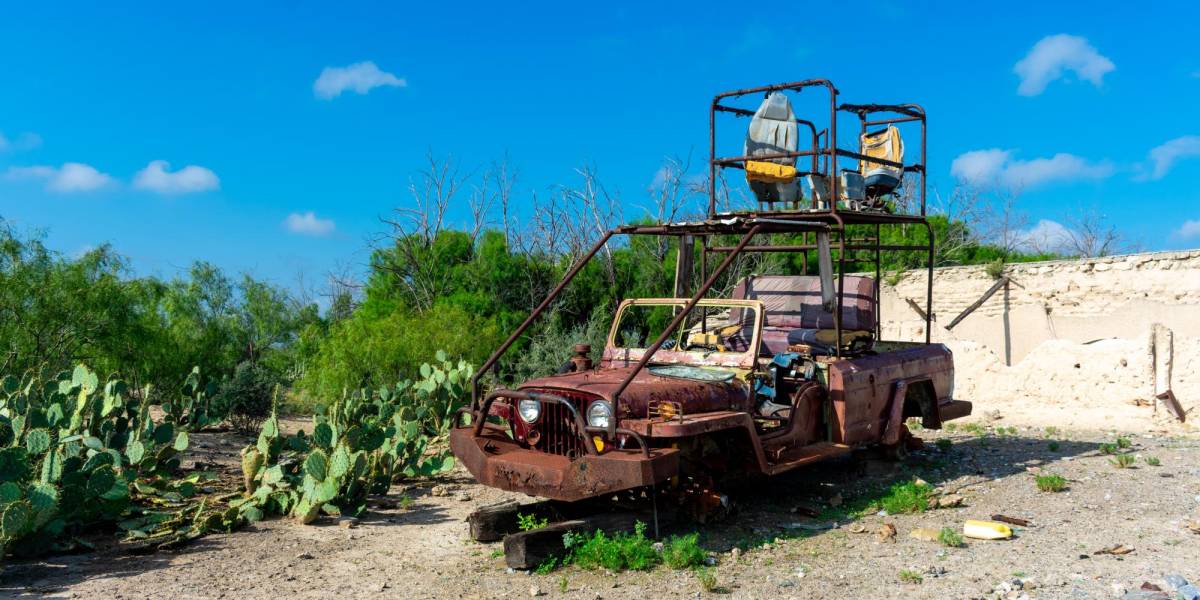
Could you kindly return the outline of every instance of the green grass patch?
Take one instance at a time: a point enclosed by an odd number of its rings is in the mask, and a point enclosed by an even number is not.
[[[518,528],[522,531],[528,531],[542,528],[548,526],[549,522],[548,518],[539,518],[535,515],[518,514]]]
[[[1123,449],[1127,449],[1132,447],[1132,443],[1130,439],[1125,437],[1118,437],[1116,440],[1116,444],[1118,448]]]
[[[1052,474],[1038,475],[1035,477],[1037,488],[1043,492],[1060,492],[1066,489],[1067,485],[1067,480],[1059,474]]]
[[[1098,450],[1103,454],[1109,455],[1117,452],[1118,448],[1116,444],[1107,443],[1103,443],[1098,446]]]
[[[938,538],[939,542],[948,547],[956,548],[963,547],[964,545],[963,537],[952,528],[948,527],[944,527],[939,532]]]
[[[707,568],[697,568],[695,572],[697,580],[703,590],[710,593],[716,591],[717,587],[717,580],[714,569],[705,567]]]
[[[1144,457],[1144,461],[1148,466],[1157,467],[1161,465],[1161,461],[1157,457],[1151,456]]]
[[[1132,454],[1120,454],[1110,458],[1110,463],[1117,468],[1124,469],[1133,467],[1136,459]]]
[[[986,427],[982,424],[978,422],[971,422],[963,425],[962,428],[964,432],[981,437],[986,436],[988,432]]]
[[[611,536],[600,530],[590,534],[580,533],[569,533],[563,536],[568,555],[560,559],[551,569],[568,564],[573,564],[585,569],[603,568],[614,572],[650,570],[661,563],[675,569],[697,568],[703,566],[708,553],[698,544],[699,534],[695,533],[679,536],[672,536],[663,540],[662,552],[655,551],[654,542],[645,536],[646,524],[638,521],[633,533],[616,533]]]
[[[540,564],[533,572],[540,575],[548,574],[554,571],[560,566],[561,566],[560,561],[557,557],[552,556]]]
[[[909,569],[904,569],[899,572],[898,576],[901,582],[913,584],[921,584],[923,581],[923,577],[921,573],[917,571]]]
[[[698,544],[699,533],[694,533],[686,535],[671,537],[664,543],[662,557],[665,564],[674,569],[682,569],[700,566],[704,564],[707,554]]]
[[[1044,430],[1046,435],[1050,437],[1054,437],[1058,432],[1058,428],[1054,426],[1048,426],[1044,428]]]
[[[886,494],[879,501],[880,506],[890,514],[917,513],[923,512],[927,509],[929,500],[933,496],[934,489],[930,484],[914,481],[899,482],[891,486]]]

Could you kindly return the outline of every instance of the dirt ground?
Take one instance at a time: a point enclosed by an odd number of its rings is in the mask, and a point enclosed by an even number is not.
[[[263,522],[231,534],[211,535],[176,551],[134,557],[114,549],[6,564],[0,576],[0,596],[13,597],[76,598],[521,598],[536,594],[551,598],[879,598],[900,596],[922,598],[1115,598],[1136,590],[1145,582],[1170,590],[1164,577],[1173,574],[1200,581],[1200,536],[1185,527],[1190,520],[1200,520],[1200,439],[1179,429],[1126,431],[1138,460],[1135,468],[1117,469],[1098,446],[1115,440],[1119,432],[1036,427],[1006,418],[994,420],[982,415],[972,418],[987,430],[917,431],[929,444],[902,465],[873,460],[841,459],[730,492],[739,510],[731,519],[700,529],[702,545],[713,552],[717,589],[704,592],[695,573],[661,567],[650,572],[614,574],[568,567],[543,575],[507,571],[497,544],[471,542],[464,519],[475,507],[504,498],[507,494],[476,485],[462,470],[440,480],[397,486],[353,528],[342,528],[330,520],[307,526],[286,519]],[[916,476],[965,498],[962,506],[909,515],[870,515],[852,523],[819,521],[793,511],[797,506],[825,504],[839,494],[845,502],[876,495],[890,483]],[[972,541],[958,549],[910,537],[913,528],[960,528],[964,520],[1000,513],[1033,521],[1008,541]],[[237,451],[245,441],[226,433],[193,435],[194,459],[236,469]],[[1067,477],[1070,488],[1058,494],[1037,491],[1033,471],[1039,469]],[[888,522],[898,530],[894,541],[880,541],[875,532]],[[1094,553],[1119,544],[1133,549],[1125,555]],[[901,582],[901,571],[920,573],[921,582]],[[949,451],[931,443],[940,438],[953,440]],[[403,495],[414,500],[406,510],[395,505]],[[434,484],[450,490],[448,495],[432,495]],[[1159,458],[1162,466],[1149,466],[1145,457]]]

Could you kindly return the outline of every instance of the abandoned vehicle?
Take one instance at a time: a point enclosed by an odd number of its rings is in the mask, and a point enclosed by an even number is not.
[[[703,221],[618,227],[606,233],[480,369],[474,380],[469,423],[458,422],[450,437],[454,454],[482,484],[571,502],[643,487],[693,486],[714,498],[716,482],[729,477],[777,474],[858,448],[875,446],[900,459],[915,443],[904,421],[917,416],[927,429],[970,414],[971,403],[953,399],[953,357],[944,345],[930,343],[933,231],[925,216],[925,112],[917,105],[839,105],[837,88],[824,79],[724,92],[711,102],[708,212]],[[590,347],[580,344],[562,372],[483,394],[482,379],[605,244],[618,235],[668,236],[679,244],[674,298],[627,299],[618,306],[600,359],[593,364]],[[883,252],[917,253],[930,274],[924,306],[924,343],[882,340],[879,307],[880,256]],[[738,256],[770,252],[789,253],[805,275],[747,275],[734,282],[727,275]],[[717,210],[729,193],[718,185],[725,169],[743,170],[757,207],[739,211]],[[741,156],[718,157],[717,117],[750,118]],[[802,93],[828,95],[828,119],[823,128],[795,116],[790,98]],[[857,116],[860,146],[853,151],[836,147],[838,115]],[[880,231],[895,227],[924,228],[928,243],[883,244]],[[920,131],[918,160],[905,162],[901,126]],[[764,96],[757,110],[735,106],[738,100]],[[733,291],[725,298],[710,297],[720,281]],[[839,169],[839,162],[858,161],[857,169]]]

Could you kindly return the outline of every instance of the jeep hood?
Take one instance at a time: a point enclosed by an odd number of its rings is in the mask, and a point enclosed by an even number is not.
[[[649,366],[639,373],[621,395],[618,418],[645,418],[648,406],[654,402],[670,401],[681,403],[684,414],[726,410],[748,410],[752,400],[748,384],[736,377],[727,381],[704,381],[679,377],[660,376],[651,373]],[[524,383],[518,389],[527,391],[542,390],[551,392],[558,390],[599,397],[611,401],[616,390],[635,367],[629,366],[555,375],[531,380]]]

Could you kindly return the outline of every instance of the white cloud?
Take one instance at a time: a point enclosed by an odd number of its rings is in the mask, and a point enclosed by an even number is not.
[[[206,168],[194,165],[188,165],[174,172],[168,171],[169,163],[163,160],[153,160],[145,168],[135,174],[133,184],[134,188],[147,190],[163,194],[179,194],[199,192],[219,189],[220,185],[219,179],[214,172]]]
[[[288,215],[283,224],[288,231],[301,235],[317,237],[323,237],[332,233],[335,229],[335,222],[330,219],[326,219],[318,218],[313,211],[308,211],[303,213],[292,213]]]
[[[1186,220],[1173,234],[1172,236],[1183,239],[1188,239],[1200,237],[1200,220]]]
[[[113,183],[113,178],[89,165],[80,163],[68,162],[59,167],[46,166],[10,167],[5,175],[9,179],[37,179],[44,180],[48,191],[60,193],[71,193],[93,191]]]
[[[396,77],[394,74],[380,70],[373,61],[366,61],[343,67],[325,67],[313,85],[314,94],[320,98],[328,100],[335,98],[345,91],[350,90],[362,95],[377,87],[407,87],[406,79]]]
[[[1102,55],[1084,38],[1066,34],[1059,34],[1044,37],[1033,46],[1027,55],[1014,66],[1014,72],[1022,79],[1017,92],[1024,96],[1035,96],[1042,93],[1048,84],[1063,77],[1070,70],[1079,78],[1090,82],[1096,86],[1100,86],[1104,75],[1114,70],[1115,66],[1110,59]]]
[[[10,140],[0,131],[0,152],[8,151],[27,150],[39,147],[42,142],[41,137],[35,133],[27,132],[21,133],[16,139]]]
[[[961,181],[975,185],[989,185],[996,184],[1013,188],[1030,188],[1054,182],[1103,179],[1109,177],[1115,170],[1108,161],[1092,162],[1069,153],[1058,153],[1051,157],[1028,160],[1013,159],[1013,150],[986,149],[967,152],[954,159],[951,166],[951,174]]]
[[[1019,249],[1028,252],[1065,252],[1070,249],[1074,235],[1072,231],[1057,221],[1042,219],[1029,229],[1016,234],[1016,244]]]
[[[1149,159],[1152,163],[1152,172],[1147,176],[1142,179],[1160,179],[1166,175],[1176,162],[1182,159],[1200,156],[1200,136],[1192,135],[1187,135],[1170,140],[1152,149],[1149,153]]]
[[[1011,151],[993,148],[982,150],[969,151],[955,158],[951,166],[951,172],[954,177],[965,182],[982,184],[996,180],[1011,156]]]

